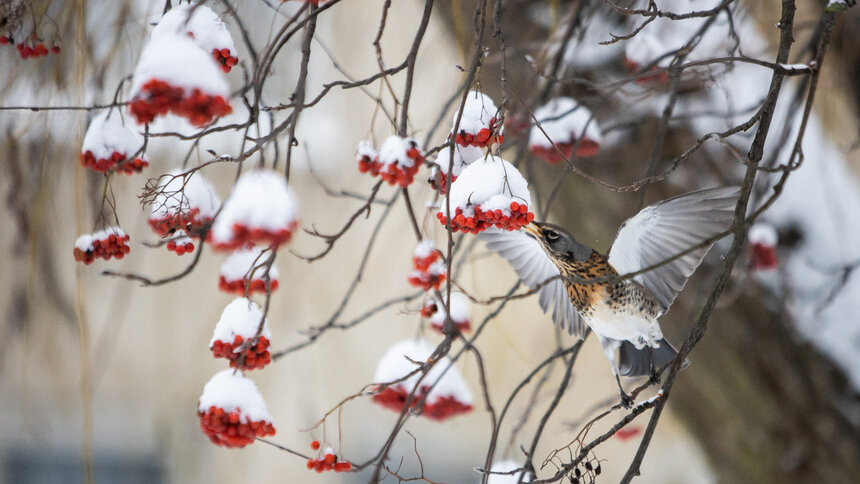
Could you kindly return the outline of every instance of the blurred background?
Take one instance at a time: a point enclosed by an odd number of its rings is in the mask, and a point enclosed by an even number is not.
[[[242,150],[241,134],[229,131],[205,137],[196,145],[170,137],[150,137],[144,174],[111,178],[117,215],[133,246],[124,260],[76,265],[71,252],[77,235],[97,230],[105,177],[82,169],[78,159],[91,110],[1,109],[0,152],[4,260],[0,276],[0,475],[2,482],[84,482],[82,449],[91,446],[96,482],[367,482],[370,473],[318,474],[305,469],[306,460],[259,441],[241,450],[213,446],[200,430],[195,408],[204,384],[226,366],[207,349],[215,323],[232,296],[218,291],[218,269],[225,256],[206,251],[192,274],[165,286],[145,287],[134,281],[100,275],[107,268],[159,278],[180,272],[191,259],[140,244],[155,241],[139,198],[146,180],[181,165],[189,152],[192,165]],[[860,72],[860,10],[853,8],[837,15],[803,144],[803,165],[792,174],[781,197],[762,217],[778,232],[778,269],[761,273],[744,256],[677,385],[642,466],[641,483],[772,482],[857,482],[860,478],[860,369],[855,356],[860,348],[860,229],[858,207]],[[604,134],[598,155],[574,162],[592,177],[620,186],[662,171],[706,133],[724,130],[747,119],[767,91],[772,71],[742,62],[725,71],[709,69],[674,91],[627,81],[624,43],[601,44],[642,24],[599,1],[508,1],[484,37],[488,48],[479,76],[480,88],[509,110],[503,154],[527,176],[537,207],[587,245],[605,253],[621,223],[645,204],[700,187],[738,183],[744,167],[722,143],[709,142],[663,181],[636,192],[614,192],[528,154],[522,141],[529,114],[552,95],[571,95],[592,111]],[[395,426],[396,415],[363,397],[351,400],[310,431],[328,412],[372,382],[376,363],[391,344],[420,333],[434,345],[443,338],[421,324],[422,296],[406,284],[415,242],[402,199],[373,205],[368,217],[360,217],[326,257],[310,263],[303,259],[326,248],[322,240],[300,232],[275,261],[282,275],[268,314],[274,352],[308,341],[308,328],[329,322],[361,321],[347,330],[327,330],[313,343],[250,375],[264,397],[278,429],[271,441],[311,456],[310,441],[328,441],[342,457],[360,463],[375,455]],[[65,2],[0,0],[6,34],[61,46],[60,54],[23,60],[12,45],[0,46],[0,108],[109,105],[121,80],[131,73],[165,2],[80,0]],[[395,131],[374,98],[393,113],[396,107],[378,82],[361,89],[334,89],[299,118],[291,177],[305,227],[335,234],[361,205],[376,181],[356,170],[355,148],[362,139],[380,142]],[[429,148],[444,143],[473,48],[475,1],[438,0],[419,52],[409,117],[410,134]],[[407,478],[422,475],[435,482],[479,482],[492,426],[483,406],[476,360],[466,355],[457,363],[475,397],[474,411],[443,423],[411,417],[391,450],[389,465]],[[483,357],[490,400],[498,412],[516,386],[557,348],[575,341],[557,332],[534,298],[512,300],[487,325],[476,344]],[[308,100],[331,81],[362,79],[379,71],[374,43],[385,1],[341,1],[318,17],[307,80]],[[617,401],[616,385],[598,343],[589,337],[579,355],[568,388],[536,448],[535,463],[574,440],[585,422]],[[732,21],[707,35],[689,60],[713,57],[736,35],[743,54],[772,62],[777,47],[780,1],[731,2]],[[520,461],[563,376],[559,362],[515,399],[500,434],[495,457]],[[257,1],[232,5],[204,2],[226,20],[243,62],[249,55],[232,7],[258,50],[304,3]],[[457,281],[479,300],[506,294],[517,280],[509,265],[470,238],[463,238]],[[728,241],[720,242],[660,324],[671,341],[683,340],[713,285]],[[770,167],[784,163],[797,131],[807,83],[799,75],[786,82],[763,159]],[[424,10],[424,1],[392,1],[380,45],[387,67],[405,58]],[[631,436],[615,436],[594,451],[604,470],[597,482],[617,482],[629,466],[648,414],[630,424]],[[268,106],[286,103],[296,84],[301,56],[298,35],[279,54],[262,98]],[[792,63],[808,63],[822,34],[823,1],[798,2]],[[410,192],[424,233],[443,248],[446,234],[426,204],[435,198],[422,167]],[[235,164],[213,164],[202,172],[225,200],[236,177]],[[703,10],[721,2],[666,1],[671,11]],[[677,29],[660,19],[642,30],[664,39]],[[767,199],[774,175],[762,174],[754,204]],[[470,308],[473,328],[496,307],[476,304]],[[746,154],[754,129],[729,140]],[[597,436],[618,421],[610,417],[597,423],[588,435]],[[243,85],[243,70],[227,75],[233,90]],[[248,113],[235,101],[236,113],[218,123],[240,120]],[[398,297],[408,298],[363,318],[366,312]],[[384,185],[378,200],[391,201],[398,191]],[[401,93],[405,76],[391,76],[391,90]],[[500,37],[489,35],[497,26],[504,35],[504,85]],[[661,120],[670,98],[674,106],[668,123]],[[537,476],[550,477],[556,468],[550,463]],[[13,23],[20,4],[26,13]]]

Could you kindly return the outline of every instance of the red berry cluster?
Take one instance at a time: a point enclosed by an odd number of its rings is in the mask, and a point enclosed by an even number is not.
[[[266,292],[266,281],[262,279],[252,279],[249,281],[246,279],[241,279],[229,281],[222,275],[219,279],[219,289],[224,292],[237,294],[238,295],[243,295],[247,292],[249,295],[255,292],[264,293]],[[270,290],[273,291],[279,287],[279,282],[276,278],[269,281]]]
[[[274,246],[276,247],[289,242],[295,229],[299,226],[299,220],[293,220],[287,228],[274,231],[261,228],[250,228],[243,224],[238,222],[233,225],[233,239],[226,242],[220,242],[215,245],[215,248],[221,250],[236,250],[250,245],[269,246]],[[211,239],[211,233],[207,240]]]
[[[92,263],[97,257],[107,261],[112,258],[121,259],[130,252],[130,248],[128,244],[130,237],[124,233],[119,235],[114,233],[101,232],[93,235],[99,235],[99,238],[94,238],[90,246],[83,249],[76,246],[73,252],[74,257],[77,262],[83,262],[88,265]]]
[[[347,472],[352,469],[352,464],[346,460],[340,460],[333,452],[331,448],[327,448],[324,455],[317,458],[312,458],[307,461],[307,468],[312,469],[319,473],[326,471]],[[320,450],[320,443],[317,441],[313,441],[310,446],[314,450]]]
[[[242,370],[248,370],[261,369],[268,365],[271,361],[269,349],[270,344],[268,340],[265,336],[258,336],[256,344],[249,345],[242,352],[243,345],[245,344],[243,336],[236,335],[231,343],[218,340],[214,341],[211,348],[214,357],[226,358],[230,360],[230,367],[235,368],[237,367],[242,356],[244,355],[244,360],[241,367]]]
[[[178,240],[180,241],[173,240],[169,241],[166,245],[168,251],[174,252],[180,256],[193,252],[195,247],[192,241],[186,237],[184,240]]]
[[[576,147],[575,155],[578,157],[589,157],[595,155],[599,150],[599,143],[588,138],[584,138],[579,141],[578,147],[576,140],[566,143],[555,143],[555,147],[550,147],[535,145],[530,146],[530,151],[537,156],[551,164],[559,163],[564,160],[570,160],[574,154],[574,148]]]
[[[447,174],[440,171],[436,170],[431,176],[428,181],[432,188],[438,190],[441,195],[447,194]],[[452,183],[457,180],[457,176],[452,176]]]
[[[206,412],[198,411],[201,429],[214,444],[229,447],[243,447],[254,442],[256,438],[275,434],[275,430],[271,422],[261,421],[252,421],[242,422],[240,409],[235,410],[228,413],[224,409],[213,405]]]
[[[442,421],[457,415],[466,413],[472,410],[472,405],[461,402],[451,395],[436,398],[432,404],[428,402],[424,404],[422,414],[423,415],[433,420]],[[403,408],[406,403],[409,393],[404,387],[398,385],[388,387],[383,390],[372,397],[373,401],[382,406],[398,412],[402,411]],[[416,407],[426,396],[427,391],[429,387],[422,386],[419,393],[418,391],[410,404],[410,408]]]
[[[45,57],[49,55],[49,53],[59,54],[60,50],[59,46],[55,45],[49,49],[44,43],[40,42],[32,46],[26,44],[22,42],[16,45],[19,55],[23,59]],[[14,40],[10,37],[0,37],[0,45],[14,44]]]
[[[775,270],[778,265],[777,253],[775,247],[771,245],[760,243],[752,243],[750,251],[750,266],[752,270],[761,271],[766,271]]]
[[[177,230],[184,230],[192,236],[194,236],[200,232],[211,222],[211,218],[207,217],[200,217],[200,208],[192,208],[190,210],[171,215],[167,215],[161,218],[150,218],[148,222],[153,231],[158,235],[162,237],[172,234]]]
[[[668,71],[664,70],[647,75],[642,75],[634,81],[638,84],[665,85],[669,83]],[[639,64],[625,58],[624,62],[626,68],[629,73],[634,74],[638,72],[640,68]],[[647,71],[656,71],[660,69],[655,64]]]
[[[141,92],[130,104],[130,111],[137,119],[138,123],[151,123],[157,115],[165,115],[169,112],[187,118],[193,126],[202,126],[207,124],[217,117],[223,116],[232,112],[232,108],[222,96],[214,96],[206,94],[196,88],[192,89],[190,95],[186,95],[185,90],[158,79],[152,79],[142,86]]]
[[[492,118],[488,127],[482,128],[476,133],[469,133],[462,129],[457,134],[455,138],[455,142],[463,146],[468,146],[485,147],[494,143],[501,144],[505,138],[498,131],[497,118]]]
[[[428,319],[434,315],[438,309],[436,303],[431,299],[426,302],[420,311],[420,316],[423,318]]]
[[[420,287],[426,291],[432,289],[438,289],[446,279],[446,273],[444,268],[440,268],[437,261],[442,253],[437,250],[433,250],[427,257],[412,257],[414,269],[408,277],[409,284],[416,287]]]
[[[379,176],[390,185],[398,185],[404,188],[408,186],[413,182],[414,176],[425,160],[423,153],[419,150],[416,143],[412,141],[412,147],[406,151],[406,157],[412,161],[412,166],[406,166],[398,160],[394,162],[384,163],[380,161],[378,156],[374,159],[370,159],[368,155],[363,155],[358,161],[360,173],[369,173],[373,176]]]
[[[500,208],[493,211],[482,211],[479,204],[474,205],[474,215],[466,217],[460,207],[456,208],[455,216],[451,220],[452,230],[467,233],[476,234],[492,226],[510,231],[517,230],[531,222],[534,218],[534,213],[528,211],[527,205],[513,201],[510,205],[511,215],[506,215]],[[448,219],[440,210],[436,216],[443,225],[448,224]]]
[[[238,63],[238,58],[231,55],[231,51],[225,48],[223,49],[213,49],[212,53],[215,60],[224,73],[229,73],[233,67]]]
[[[139,173],[145,168],[149,166],[148,162],[140,158],[128,159],[126,155],[115,151],[112,154],[110,158],[104,159],[97,159],[92,152],[89,150],[81,154],[81,162],[84,167],[100,173],[115,171],[119,173],[130,175],[134,173]]]

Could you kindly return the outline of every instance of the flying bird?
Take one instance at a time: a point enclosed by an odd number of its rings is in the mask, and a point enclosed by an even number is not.
[[[734,187],[722,187],[687,193],[645,208],[622,224],[608,254],[604,255],[582,244],[566,231],[554,224],[533,222],[518,232],[486,231],[479,235],[489,248],[507,260],[527,286],[537,290],[540,305],[544,312],[551,312],[554,323],[583,339],[588,327],[597,335],[610,362],[624,405],[628,406],[633,402],[621,386],[619,376],[656,376],[656,371],[674,359],[677,353],[663,336],[657,319],[666,312],[691,275],[700,264],[712,244],[698,245],[730,227],[739,190]],[[618,277],[643,270],[647,270],[630,278]]]

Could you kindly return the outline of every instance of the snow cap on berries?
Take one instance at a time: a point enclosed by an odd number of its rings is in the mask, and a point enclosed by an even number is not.
[[[488,96],[476,90],[469,93],[466,98],[461,119],[460,118],[459,130],[472,134],[476,134],[483,128],[489,128],[496,116],[498,109],[493,100]],[[452,122],[452,130],[454,129],[457,119],[457,115],[458,111],[455,111]]]
[[[254,442],[255,437],[275,434],[272,424],[272,418],[262,397],[253,381],[244,377],[240,372],[229,369],[217,373],[206,383],[198,403],[198,415],[201,420],[201,428],[213,443],[230,447],[242,447]]]
[[[395,165],[405,168],[409,168],[415,165],[415,160],[406,153],[413,148],[421,149],[420,144],[417,140],[410,138],[404,138],[394,135],[388,137],[383,143],[378,152],[378,161],[384,165]]]
[[[224,22],[209,8],[199,3],[194,5],[188,4],[175,6],[163,16],[152,32],[152,37],[171,35],[187,36],[204,51],[212,56],[224,72],[229,72],[238,60],[235,56],[236,49],[231,36]]]
[[[548,155],[557,155],[549,162],[560,161],[558,154],[553,145],[555,143],[568,159],[573,153],[573,147],[578,144],[577,156],[589,156],[595,154],[600,143],[602,136],[597,122],[589,110],[570,97],[557,97],[534,111],[534,116],[541,125],[533,124],[529,136],[529,148],[540,156],[544,151]]]
[[[442,357],[422,380],[420,371],[401,382],[391,386],[374,396],[374,401],[394,410],[401,410],[408,394],[414,390],[420,379],[421,384],[415,396],[425,395],[424,415],[432,419],[442,420],[453,415],[470,411],[472,407],[473,397],[465,381],[459,371],[453,367],[450,358]],[[409,360],[425,363],[436,349],[425,340],[402,340],[388,349],[378,364],[374,376],[374,383],[383,384],[400,379],[415,370],[416,365]],[[417,397],[412,404],[417,404]]]
[[[130,119],[123,120],[121,114],[115,110],[108,110],[94,116],[86,132],[81,153],[91,152],[96,160],[105,159],[110,159],[114,153],[120,153],[125,158],[135,155],[142,148],[144,140],[142,136],[130,126]]]
[[[113,258],[121,259],[130,252],[130,248],[128,244],[130,237],[118,226],[111,226],[91,234],[85,234],[80,236],[76,239],[73,254],[76,261],[88,264],[92,263],[96,257],[106,260]]]
[[[253,301],[243,297],[235,299],[225,307],[220,318],[215,327],[212,339],[210,341],[210,348],[217,341],[232,342],[237,335],[246,340],[251,339],[257,334],[257,330],[263,317],[262,309]],[[266,319],[260,335],[271,340],[271,333]]]
[[[527,181],[516,168],[504,159],[496,156],[490,156],[485,159],[480,159],[467,166],[453,184],[449,195],[452,207],[462,207],[465,214],[470,206],[480,204],[484,211],[499,209],[503,211],[508,210],[511,202],[515,201],[520,204],[531,205],[530,195]]]
[[[142,86],[151,79],[158,79],[189,91],[196,88],[209,95],[219,95],[225,98],[229,97],[229,86],[226,80],[208,54],[201,49],[187,36],[175,35],[158,35],[153,37],[145,48],[135,69],[132,86],[133,95],[140,93]]]
[[[520,480],[521,476],[523,476],[523,472],[521,471],[517,473],[508,475],[496,474],[489,474],[487,482],[490,484],[515,484],[520,482],[528,482],[532,480],[527,476],[523,477],[521,481]],[[490,471],[499,473],[510,472],[518,469],[522,467],[517,461],[511,460],[503,460],[492,463]]]
[[[412,286],[420,287],[425,290],[438,289],[446,278],[446,269],[445,265],[441,259],[441,254],[435,247],[432,241],[428,239],[423,239],[415,248],[413,254],[413,270],[408,277],[408,281]]]
[[[758,222],[753,224],[748,231],[748,239],[750,243],[763,245],[772,247],[777,245],[778,239],[778,234],[775,228],[771,224],[764,222]]]
[[[253,170],[242,175],[236,183],[221,212],[214,223],[211,231],[212,241],[216,249],[233,250],[250,244],[273,245],[278,246],[289,241],[293,232],[299,225],[297,203],[283,175],[270,170]]]
[[[447,215],[448,203],[443,201],[437,217],[444,226],[450,218],[453,230],[476,233],[492,226],[508,230],[518,229],[530,222],[535,215],[527,210],[531,203],[527,182],[515,167],[500,157],[489,156],[484,159],[480,159],[467,166],[452,185],[448,195],[450,206],[454,213]]]
[[[470,331],[470,307],[468,298],[460,292],[452,292],[450,296],[449,312],[453,323],[460,331]],[[446,313],[444,307],[439,301],[434,298],[434,303],[437,309],[430,318],[430,323],[433,328],[441,331],[444,326],[446,319]]]
[[[212,59],[210,53],[205,52],[186,36],[178,35],[158,35],[153,37],[143,51],[134,72],[132,86],[132,101],[129,109],[136,117],[139,124],[151,122],[155,116],[164,115],[171,112],[188,118],[193,125],[198,126],[208,123],[212,118],[229,114],[232,110],[227,102],[229,98],[229,85],[217,65]]]
[[[765,222],[756,222],[748,231],[747,237],[750,242],[750,262],[751,268],[755,271],[775,271],[778,267],[778,257],[776,249],[778,241],[778,234],[775,228],[771,225]]]
[[[266,283],[264,276],[266,269],[265,264],[269,257],[269,254],[264,255],[261,249],[257,247],[252,247],[247,249],[240,249],[233,252],[222,264],[220,268],[220,279],[219,286],[223,291],[244,294],[246,289],[250,292],[265,292]],[[279,284],[279,272],[276,266],[272,265],[268,271],[270,290],[276,289]]]
[[[198,410],[205,412],[209,407],[214,406],[222,409],[227,413],[238,409],[241,413],[244,421],[263,421],[272,422],[272,418],[262,397],[253,381],[244,377],[241,373],[228,369],[215,374],[205,385],[202,394],[199,399]]]
[[[184,170],[176,169],[169,172],[161,177],[153,199],[149,223],[158,234],[163,236],[177,229],[185,229],[187,224],[191,224],[196,230],[212,219],[217,212],[221,203],[213,188],[198,170],[184,175]]]
[[[227,49],[235,53],[234,42],[225,24],[216,13],[204,5],[198,4],[183,4],[175,6],[165,13],[153,30],[151,36],[153,38],[165,36],[187,36],[198,46],[207,53],[215,49]]]
[[[464,168],[473,162],[484,157],[484,151],[479,148],[472,146],[463,146],[454,144],[453,147],[454,154],[452,176],[457,178]],[[451,155],[452,147],[446,146],[438,151],[434,164],[434,168],[443,174],[447,174]]]

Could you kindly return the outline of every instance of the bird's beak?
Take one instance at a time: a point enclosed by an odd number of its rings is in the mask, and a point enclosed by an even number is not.
[[[541,234],[542,234],[541,230],[539,226],[536,222],[532,221],[527,225],[522,228],[531,236],[535,238],[540,238]]]

